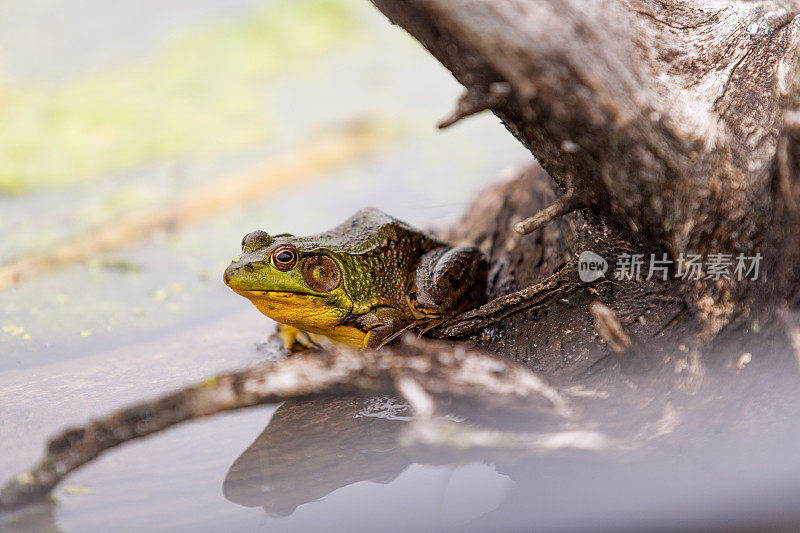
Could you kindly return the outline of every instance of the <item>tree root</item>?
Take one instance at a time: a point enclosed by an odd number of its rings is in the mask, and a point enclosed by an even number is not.
[[[111,448],[164,430],[179,423],[234,409],[294,399],[352,394],[386,394],[422,390],[429,394],[471,398],[479,396],[501,404],[524,401],[527,408],[567,420],[574,415],[569,402],[556,390],[526,368],[504,360],[467,350],[460,346],[410,338],[396,347],[377,352],[336,349],[325,352],[309,352],[276,362],[219,375],[152,401],[145,401],[92,421],[86,425],[65,430],[50,441],[45,455],[35,467],[16,476],[0,492],[0,510],[9,510],[32,503],[44,497],[67,475]]]

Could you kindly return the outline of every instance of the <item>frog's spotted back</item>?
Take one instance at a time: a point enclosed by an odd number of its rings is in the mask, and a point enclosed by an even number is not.
[[[368,253],[382,247],[391,246],[391,241],[408,239],[412,235],[420,235],[440,246],[444,245],[430,235],[426,234],[391,216],[376,208],[369,207],[360,210],[339,225],[325,232],[303,237],[295,237],[292,241],[301,252],[312,252],[322,249],[321,243],[325,243],[324,248],[332,252],[358,255]]]

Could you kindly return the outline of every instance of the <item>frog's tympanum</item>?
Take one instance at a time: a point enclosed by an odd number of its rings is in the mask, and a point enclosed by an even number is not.
[[[282,234],[271,236],[263,231],[255,231],[246,235],[242,242],[242,254],[233,261],[224,273],[224,281],[231,289],[250,300],[262,313],[284,325],[283,333],[288,345],[289,330],[325,335],[335,341],[362,347],[378,347],[406,326],[444,318],[483,303],[487,272],[486,258],[478,248],[471,246],[452,247],[374,208],[366,208],[330,231],[305,237]]]

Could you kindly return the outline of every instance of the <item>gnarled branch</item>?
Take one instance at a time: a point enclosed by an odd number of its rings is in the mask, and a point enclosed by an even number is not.
[[[110,448],[162,431],[179,423],[229,410],[268,403],[276,403],[291,399],[364,393],[403,393],[411,382],[429,393],[466,397],[482,396],[498,403],[525,400],[527,408],[567,419],[573,415],[568,401],[557,391],[527,369],[506,361],[446,344],[410,340],[395,349],[377,352],[336,349],[326,352],[305,353],[288,359],[220,375],[151,401],[145,401],[78,427],[65,430],[49,442],[45,455],[36,467],[18,475],[0,491],[0,512],[27,504],[44,496],[69,473],[91,461]]]

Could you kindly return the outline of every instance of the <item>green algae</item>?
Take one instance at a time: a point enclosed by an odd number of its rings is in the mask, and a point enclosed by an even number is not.
[[[301,67],[335,46],[342,46],[357,28],[355,18],[344,0],[299,0],[267,6],[242,18],[214,22],[176,36],[155,56],[109,68],[57,85],[14,85],[0,80],[0,195],[68,184],[148,161],[186,155],[223,153],[265,141],[274,133],[270,119],[267,83],[291,68]]]

